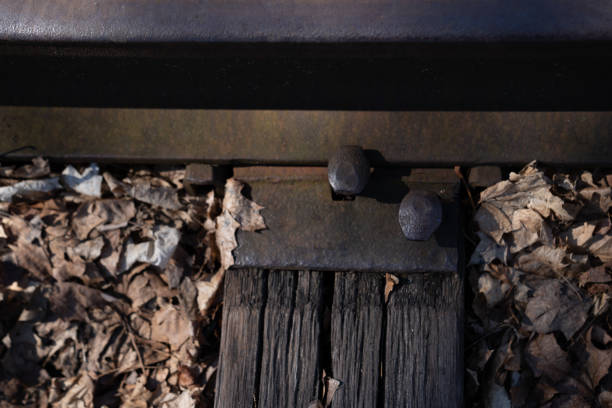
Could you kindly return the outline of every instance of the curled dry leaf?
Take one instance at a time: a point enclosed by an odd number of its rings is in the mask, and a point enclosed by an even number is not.
[[[566,256],[566,251],[562,248],[546,246],[541,246],[530,252],[519,255],[516,259],[516,263],[521,270],[523,271],[540,275],[549,276],[563,275],[563,271],[569,264],[565,262]]]
[[[330,377],[326,377],[324,381],[325,387],[325,395],[324,402],[325,400],[324,407],[326,408],[330,407],[333,401],[335,394],[342,386],[342,382],[334,378]]]
[[[178,394],[169,393],[164,396],[159,403],[159,408],[193,408],[196,406],[196,402],[192,396],[192,392],[190,390],[186,390],[181,393],[177,395]]]
[[[612,263],[612,233],[604,236],[600,235],[594,237],[593,242],[588,246],[589,252],[598,258],[603,262],[606,263]]]
[[[222,207],[222,213],[216,218],[216,242],[220,252],[222,269],[226,270],[233,265],[234,261],[232,252],[237,246],[237,242],[235,238],[235,231],[239,228],[245,231],[255,231],[267,228],[260,211],[263,207],[248,199],[241,194],[244,184],[232,178],[227,180],[225,188],[226,189]]]
[[[10,202],[14,196],[40,192],[44,193],[54,191],[62,188],[58,177],[38,180],[28,180],[16,183],[9,186],[0,187],[0,202]]]
[[[237,246],[237,243],[235,235],[236,231],[241,225],[233,218],[228,210],[224,210],[222,214],[216,218],[216,231],[215,236],[217,245],[221,259],[221,270],[228,270],[234,263],[232,252]]]
[[[32,165],[29,164],[21,166],[7,174],[1,176],[3,177],[7,177],[23,179],[32,179],[44,177],[49,175],[50,169],[48,161],[40,157],[32,159]]]
[[[263,207],[243,196],[241,192],[244,186],[240,181],[231,178],[227,180],[225,187],[225,195],[223,201],[223,210],[227,210],[231,215],[239,224],[241,229],[245,231],[255,231],[267,228],[260,212]]]
[[[0,179],[0,191],[8,201],[0,204],[0,278],[8,287],[0,293],[1,366],[10,379],[0,378],[4,396],[30,404],[75,407],[93,406],[94,389],[98,406],[195,406],[196,402],[210,398],[194,380],[209,379],[217,364],[201,359],[199,340],[204,338],[208,354],[218,346],[218,320],[221,315],[200,315],[197,304],[207,291],[199,282],[202,276],[217,276],[211,284],[217,289],[222,279],[222,272],[215,275],[209,266],[217,261],[215,242],[217,212],[196,197],[186,201],[185,211],[165,211],[179,205],[181,170],[156,175],[149,171],[130,172],[120,183],[107,173],[104,178],[110,189],[101,189],[97,166],[93,165],[81,172],[69,166],[62,174],[62,184],[56,178],[22,181],[18,179],[48,176],[50,166],[43,160],[35,161],[31,166],[0,168],[0,178],[10,174],[11,179]],[[131,257],[142,264],[117,277],[122,253],[132,239],[144,249]],[[182,366],[193,368],[193,382],[186,378]],[[193,323],[197,320],[200,332],[195,336]],[[206,250],[212,255],[202,266]],[[204,232],[210,239],[202,244]],[[136,206],[130,194],[141,202]],[[149,268],[149,263],[162,269]],[[182,393],[182,386],[190,389]]]
[[[612,361],[612,354],[609,350],[601,349],[594,345],[592,333],[593,333],[593,329],[589,329],[586,336],[586,350],[588,354],[587,369],[588,376],[591,382],[591,387],[595,389],[600,382],[609,372]]]
[[[607,268],[603,265],[598,266],[590,268],[590,269],[582,273],[579,278],[579,282],[580,286],[584,286],[590,283],[606,283],[612,281],[612,276],[607,272]]]
[[[63,408],[88,408],[93,407],[94,385],[92,379],[84,372],[77,376],[67,379],[57,381],[56,387],[61,389],[62,395],[50,400],[54,407]]]
[[[385,282],[386,280],[384,292],[385,303],[387,303],[389,298],[389,296],[393,289],[395,285],[399,283],[399,278],[393,274],[387,273],[385,275]]]
[[[607,378],[612,360],[610,310],[612,248],[610,210],[612,201],[609,180],[597,179],[589,171],[578,174],[554,174],[551,181],[533,162],[518,173],[511,173],[508,179],[482,191],[475,219],[479,241],[470,260],[470,282],[475,295],[472,305],[468,338],[475,337],[478,347],[470,347],[467,360],[475,375],[476,397],[487,406],[592,406],[594,400],[607,401]],[[499,337],[500,327],[510,327],[516,340],[509,343]],[[486,356],[489,349],[502,358]]]
[[[99,175],[99,167],[94,163],[93,163],[81,173],[69,164],[62,173],[62,182],[71,190],[84,195],[94,197],[101,197],[102,176]]]
[[[49,299],[50,307],[54,314],[60,317],[68,320],[74,318],[81,320],[87,320],[87,309],[94,307],[102,307],[111,302],[117,301],[117,299],[96,289],[73,282],[57,282],[51,289]]]
[[[182,207],[181,203],[179,201],[177,191],[173,188],[158,186],[154,186],[146,182],[138,182],[128,188],[127,192],[130,196],[139,201],[163,208],[174,210],[176,210]]]
[[[526,349],[526,360],[529,365],[536,376],[544,376],[551,380],[553,384],[562,380],[569,372],[571,368],[567,353],[559,346],[553,334],[540,334],[530,342]]]
[[[120,228],[127,226],[128,221],[136,215],[136,209],[133,202],[129,200],[108,199],[104,200],[88,201],[80,205],[72,217],[72,227],[78,239],[85,240],[93,229],[101,231],[107,231]]]
[[[171,304],[166,304],[161,307],[154,315],[152,323],[152,340],[170,344],[173,349],[178,349],[184,343],[194,335],[192,322]]]
[[[566,338],[570,339],[574,334],[585,322],[587,318],[587,313],[591,306],[591,299],[581,299],[572,288],[562,285],[561,282],[555,279],[550,279],[536,290],[528,303],[525,311],[526,315],[531,321],[536,332],[541,333],[548,333],[559,330],[563,332]]]
[[[100,236],[94,239],[82,242],[75,247],[73,251],[77,255],[81,257],[87,261],[92,261],[98,258],[101,254],[102,250],[104,246],[104,239]]]
[[[162,269],[164,269],[173,255],[180,241],[180,233],[177,229],[167,226],[160,225],[153,228],[153,240],[137,244],[134,244],[128,240],[120,260],[119,272],[124,272],[130,269],[134,263],[139,262],[147,263]]]
[[[484,265],[489,264],[496,260],[498,260],[505,264],[508,262],[509,252],[507,247],[499,245],[485,234],[480,231],[476,233],[480,240],[470,259],[469,264],[472,265]]]

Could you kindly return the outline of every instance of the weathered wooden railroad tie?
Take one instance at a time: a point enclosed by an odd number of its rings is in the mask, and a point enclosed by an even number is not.
[[[362,192],[348,197],[332,193],[324,168],[262,169],[237,168],[234,176],[247,182],[254,200],[265,207],[262,211],[268,228],[258,233],[238,232],[238,248],[234,251],[237,267],[226,274],[220,361],[217,379],[216,407],[306,407],[322,395],[323,375],[332,377],[341,383],[333,398],[332,407],[453,407],[462,405],[463,374],[463,293],[459,220],[454,175],[442,170],[374,172]],[[440,224],[425,225],[436,212],[428,213],[422,202],[410,203],[410,197],[419,191],[439,198]],[[413,225],[399,224],[401,206],[405,217],[411,218],[414,207],[429,219],[412,219]],[[385,301],[385,272],[394,274],[399,280]],[[420,241],[407,239],[401,227],[421,231]]]

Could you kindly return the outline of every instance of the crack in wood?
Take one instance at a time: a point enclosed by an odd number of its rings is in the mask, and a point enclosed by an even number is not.
[[[312,401],[322,397],[322,371],[343,382],[333,399],[332,408],[359,407],[455,407],[462,406],[463,388],[463,282],[460,274],[407,274],[391,293],[388,303],[384,302],[384,274],[342,273],[299,271],[270,271],[246,269],[228,271],[226,276],[221,348],[215,407],[269,407],[306,408]]]

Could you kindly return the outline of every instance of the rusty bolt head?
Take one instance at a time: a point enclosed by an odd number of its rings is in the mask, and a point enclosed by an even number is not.
[[[437,195],[431,192],[419,190],[412,190],[403,199],[400,205],[399,214],[399,222],[402,230],[407,239],[421,241],[428,240],[435,231],[440,226],[442,219],[442,206],[440,200]]]
[[[369,179],[370,173],[370,165],[361,147],[357,146],[342,146],[330,159],[328,163],[328,179],[331,186],[335,193],[345,195],[355,195],[361,193],[365,187]]]

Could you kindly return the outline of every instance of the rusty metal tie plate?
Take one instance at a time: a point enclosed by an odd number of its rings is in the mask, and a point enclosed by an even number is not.
[[[374,172],[366,189],[352,200],[334,200],[328,183],[326,179],[292,180],[253,180],[248,182],[252,199],[264,207],[262,211],[268,229],[258,232],[239,231],[237,235],[238,247],[234,252],[236,267],[252,267],[268,269],[293,269],[377,272],[457,272],[459,257],[459,216],[458,205],[454,197],[456,185],[452,183],[410,183],[408,177],[379,176]],[[440,227],[428,241],[410,241],[405,238],[398,221],[398,213],[401,199],[411,189],[429,190],[436,193],[443,201],[443,219]]]

